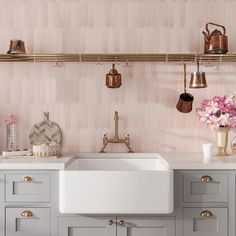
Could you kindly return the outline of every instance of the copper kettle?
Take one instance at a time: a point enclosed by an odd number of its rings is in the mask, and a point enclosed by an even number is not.
[[[225,27],[221,25],[213,23],[207,23],[206,26],[206,33],[205,31],[201,32],[204,34],[204,53],[207,54],[226,54],[228,51],[228,39],[226,35],[225,36],[226,31]],[[223,34],[220,30],[216,29],[210,33],[209,29],[208,28],[209,25],[213,25],[219,27],[223,29]]]

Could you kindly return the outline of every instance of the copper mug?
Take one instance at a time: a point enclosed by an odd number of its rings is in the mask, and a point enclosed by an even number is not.
[[[11,40],[10,42],[10,46],[8,52],[7,50],[7,54],[25,54],[26,52],[25,48],[24,41],[20,40]]]
[[[192,111],[192,104],[194,99],[193,95],[190,94],[186,92],[186,64],[184,64],[184,93],[181,94],[179,98],[179,100],[176,106],[176,107],[178,111],[184,113],[188,113]]]

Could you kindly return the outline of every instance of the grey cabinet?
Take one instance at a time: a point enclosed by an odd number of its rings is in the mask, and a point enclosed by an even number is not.
[[[58,236],[116,236],[116,218],[114,217],[95,217],[75,216],[61,216],[63,217],[58,217]]]
[[[6,208],[6,236],[50,236],[50,209],[48,208]]]
[[[175,217],[149,217],[141,216],[139,217],[122,217],[117,219],[117,236],[175,236]]]
[[[175,236],[175,217],[126,217],[116,218],[118,217],[101,217],[69,216],[58,217],[58,236]]]
[[[197,203],[206,202],[227,202],[228,200],[228,175],[226,174],[210,174],[212,173],[208,171],[206,172],[195,172],[183,175],[183,201],[186,202],[199,202]]]
[[[227,236],[228,232],[227,227],[228,227],[227,220],[227,208],[184,208],[183,211],[183,236]]]
[[[50,202],[50,193],[51,189],[50,184],[50,174],[44,173],[31,173],[25,172],[21,174],[15,174],[9,173],[5,174],[5,196],[6,202]]]

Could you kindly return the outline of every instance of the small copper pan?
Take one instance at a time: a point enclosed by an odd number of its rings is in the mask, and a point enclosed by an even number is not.
[[[179,100],[176,106],[176,107],[178,111],[184,113],[188,113],[192,111],[192,104],[194,99],[193,95],[190,94],[186,92],[186,64],[184,64],[184,93],[181,94],[179,98]]]

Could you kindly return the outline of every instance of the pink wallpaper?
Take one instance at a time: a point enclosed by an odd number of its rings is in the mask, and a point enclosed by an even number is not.
[[[113,135],[113,118],[115,109],[120,113],[120,137],[127,132],[131,135],[131,145],[136,152],[184,151],[200,151],[202,143],[214,140],[214,133],[198,122],[194,111],[201,100],[207,97],[235,93],[236,64],[205,64],[200,68],[207,73],[208,89],[190,91],[195,97],[193,112],[189,114],[180,114],[175,107],[183,86],[183,66],[175,63],[130,63],[128,68],[124,62],[117,65],[117,69],[123,76],[123,86],[118,89],[112,90],[105,87],[105,74],[112,68],[110,63],[102,63],[64,63],[58,66],[53,63],[0,63],[0,120],[9,112],[16,114],[19,120],[19,127],[20,143],[22,147],[29,147],[28,135],[30,129],[33,124],[42,120],[42,114],[45,110],[50,112],[50,118],[59,124],[63,133],[63,152],[78,152],[97,151],[101,148],[103,134]],[[236,15],[234,10],[236,6],[236,1],[230,0],[128,0],[17,0],[0,0],[0,52],[5,53],[8,49],[10,39],[18,38],[24,40],[26,44],[26,50],[30,53],[148,53],[186,52],[194,53],[203,51],[203,36],[201,32],[209,21],[220,23],[226,26],[230,52],[236,52],[236,32],[235,27]],[[0,122],[0,149],[5,148],[5,125]],[[111,146],[107,150],[116,151],[126,151],[124,146]],[[191,71],[195,70],[196,65],[188,64],[187,68],[189,81]]]

